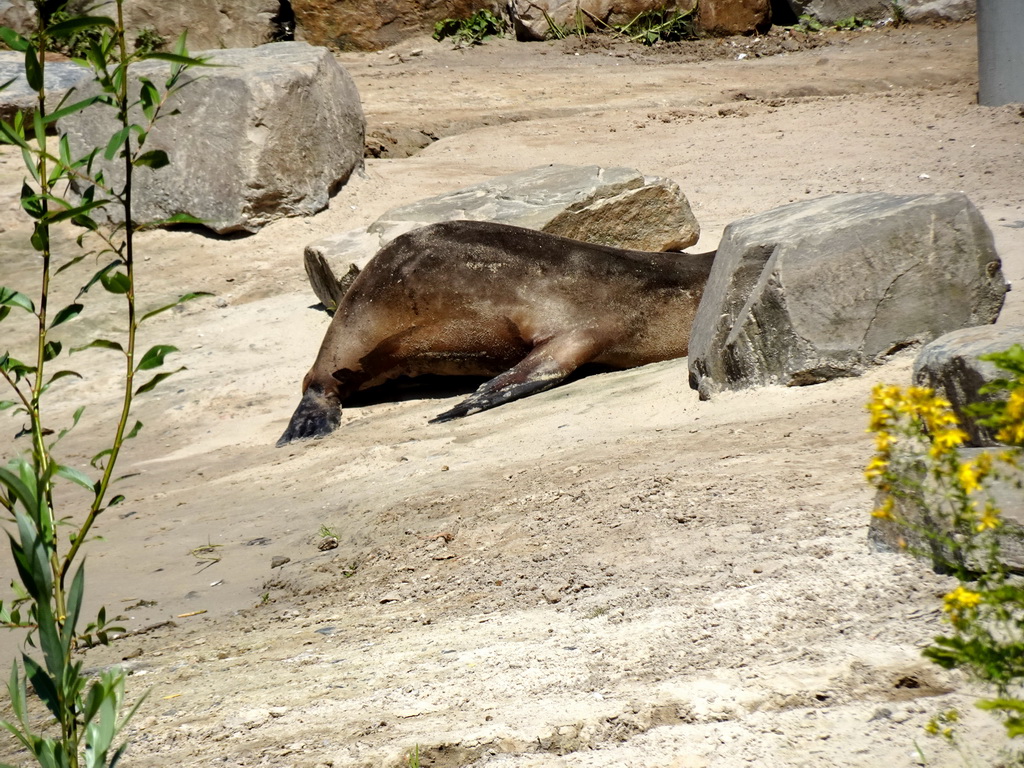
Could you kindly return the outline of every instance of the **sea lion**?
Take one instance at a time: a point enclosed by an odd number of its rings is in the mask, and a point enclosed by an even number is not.
[[[687,355],[691,325],[708,277],[714,254],[693,255],[636,251],[586,243],[533,230],[490,222],[449,220],[403,234],[381,249],[361,272],[339,304],[313,366],[303,381],[303,397],[278,445],[327,434],[338,427],[342,402],[355,392],[396,377],[429,374],[494,376],[465,400],[431,421],[441,422],[484,410],[556,385],[585,362],[627,368]]]

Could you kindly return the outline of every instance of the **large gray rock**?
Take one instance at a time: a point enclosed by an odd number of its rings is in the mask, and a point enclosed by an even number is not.
[[[977,446],[991,446],[997,444],[991,431],[975,421],[966,408],[969,404],[991,399],[993,395],[982,395],[979,390],[986,384],[1005,375],[994,363],[978,359],[984,355],[1004,351],[1015,344],[1024,344],[1024,326],[1008,327],[987,325],[953,331],[937,338],[923,348],[914,363],[913,380],[916,385],[930,387],[949,400],[969,438],[971,444]]]
[[[0,92],[0,119],[11,121],[16,112],[23,112],[28,120],[38,105],[38,98],[36,92],[30,89],[24,75],[25,69],[25,61],[24,54],[11,51],[1,51],[0,56],[0,82],[13,81]],[[92,75],[88,70],[70,62],[46,61],[44,75],[47,111],[52,111],[61,101],[70,89],[78,85]]]
[[[191,50],[253,47],[277,39],[282,32],[281,12],[283,3],[279,0],[189,0],[185,2],[152,2],[148,0],[125,0],[123,8],[125,28],[130,41],[134,41],[142,30],[151,30],[170,42],[175,41],[182,31],[188,30],[188,45]],[[114,0],[105,0],[98,4],[93,0],[74,0],[72,7],[80,11],[89,10],[90,14],[114,16],[116,11]]]
[[[23,35],[28,35],[35,30],[37,15],[35,5],[31,0],[0,0],[0,26],[9,27]]]
[[[564,30],[572,32],[580,25],[591,31],[604,31],[609,25],[626,25],[642,12],[660,10],[677,11],[685,13],[691,12],[697,5],[696,0],[509,0],[507,6],[517,38],[521,40],[543,40],[548,35],[553,24]]]
[[[827,25],[855,16],[866,19],[884,19],[893,17],[893,3],[885,0],[787,0],[795,15],[810,15]],[[899,5],[906,20],[915,22],[943,20],[952,21],[961,21],[972,17],[976,12],[976,0],[903,0]]]
[[[787,206],[731,223],[726,229],[693,326],[689,349],[690,383],[706,399],[716,391],[769,384],[802,385],[858,374],[867,366],[905,347],[923,344],[953,329],[990,323],[997,318],[1007,288],[990,231],[974,205],[961,193],[905,196],[869,193],[831,196]]]
[[[354,83],[329,50],[300,43],[275,43],[248,50],[203,52],[219,67],[191,69],[185,76],[190,82],[170,99],[166,113],[151,132],[146,148],[166,150],[171,164],[158,170],[139,168],[133,195],[136,219],[141,223],[154,222],[182,213],[201,219],[214,232],[256,231],[276,218],[312,214],[326,207],[330,194],[362,164],[365,121]],[[74,152],[80,153],[93,146],[105,146],[115,127],[109,109],[94,107],[61,122],[60,130],[68,135]],[[163,62],[146,62],[133,69],[135,90],[142,75],[161,82],[167,71]],[[104,165],[107,180],[124,183],[120,162]]]
[[[886,0],[788,0],[789,5],[797,16],[809,15],[826,24],[831,24],[854,16],[870,19],[882,19],[891,15],[891,3]]]
[[[458,219],[494,221],[529,228],[590,242],[632,249],[653,251],[680,250],[694,244],[699,238],[699,226],[682,191],[673,180],[645,176],[635,169],[592,166],[548,165],[494,179],[394,209],[383,215],[367,229],[342,233],[309,244],[305,250],[305,265],[314,291],[323,304],[332,310],[365,263],[384,245],[405,232],[435,222]]]
[[[977,0],[907,0],[902,4],[904,14],[907,20],[915,22],[944,20],[949,21],[962,21],[972,17],[977,13]]]

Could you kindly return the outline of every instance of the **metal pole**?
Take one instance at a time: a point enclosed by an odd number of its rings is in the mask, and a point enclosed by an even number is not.
[[[979,75],[979,104],[986,106],[997,106],[1013,102],[1024,102],[1024,0],[977,0],[977,24]]]

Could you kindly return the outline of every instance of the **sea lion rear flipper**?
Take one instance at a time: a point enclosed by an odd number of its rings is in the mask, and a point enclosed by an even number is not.
[[[277,447],[281,447],[293,441],[323,436],[333,431],[340,422],[340,403],[336,398],[326,394],[321,386],[314,384],[307,388],[289,423],[287,428],[277,443]]]
[[[482,411],[555,386],[562,381],[581,365],[589,361],[596,353],[599,346],[591,339],[585,339],[577,336],[550,340],[536,347],[514,367],[481,385],[471,396],[451,409],[436,416],[430,423],[441,423]]]

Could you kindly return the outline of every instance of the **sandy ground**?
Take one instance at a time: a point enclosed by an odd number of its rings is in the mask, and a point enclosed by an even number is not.
[[[836,192],[965,190],[982,210],[995,236],[1008,279],[1024,285],[1024,120],[1020,106],[977,107],[974,28],[966,25],[865,31],[805,41],[733,39],[659,52],[597,42],[522,45],[502,40],[462,52],[422,38],[385,53],[342,56],[362,94],[371,130],[391,136],[423,131],[442,138],[412,158],[371,160],[317,217],[277,222],[251,238],[215,239],[178,231],[143,237],[142,291],[152,305],[187,289],[204,289],[218,296],[162,316],[147,329],[147,342],[176,343],[184,370],[137,404],[145,428],[121,464],[126,502],[102,519],[88,555],[89,599],[123,615],[128,636],[85,655],[88,668],[127,664],[131,699],[151,691],[132,727],[128,766],[396,766],[418,744],[423,766],[891,766],[969,764],[961,754],[921,730],[933,714],[956,706],[968,720],[964,750],[986,765],[997,761],[1002,729],[970,705],[978,690],[921,660],[920,649],[941,628],[939,598],[951,585],[912,560],[868,551],[866,534],[872,497],[860,474],[870,452],[863,407],[873,383],[908,381],[912,351],[859,378],[799,389],[767,388],[700,402],[687,385],[685,360],[593,377],[455,423],[427,424],[461,393],[440,390],[382,397],[344,411],[342,428],[325,440],[275,449],[329,319],[315,305],[302,270],[302,246],[326,234],[368,224],[388,208],[498,175],[550,162],[631,166],[681,183],[704,229],[697,251],[714,248],[727,222],[789,202]],[[85,403],[87,412],[64,446],[67,462],[82,462],[105,444],[116,376],[103,352],[89,350],[70,359],[87,377],[54,391],[55,420]],[[0,164],[4,284],[33,289],[23,221],[15,218],[20,159],[7,153]],[[71,344],[116,327],[113,306],[97,295],[65,334]],[[1024,291],[1009,296],[999,323],[1024,323]],[[323,527],[338,536],[338,549],[319,551]],[[0,760],[18,760],[10,739],[2,736]],[[4,635],[0,655],[11,659],[18,638]],[[23,344],[18,328],[5,323],[5,343]],[[0,425],[11,434],[19,424],[5,415]]]

